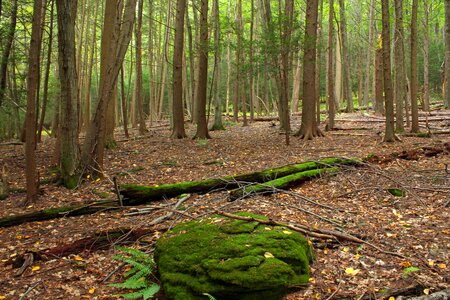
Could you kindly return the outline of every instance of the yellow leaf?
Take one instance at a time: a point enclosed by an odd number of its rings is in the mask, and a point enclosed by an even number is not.
[[[396,234],[390,233],[386,233],[387,237],[395,237],[398,235]]]
[[[395,297],[391,296],[391,298],[390,296],[388,300],[395,300]]]
[[[438,264],[438,267],[441,269],[445,269],[446,268],[446,264],[442,263]]]
[[[270,227],[265,227],[265,230],[269,231],[272,230]]]
[[[426,289],[425,288],[423,292],[425,295],[429,295],[430,291],[431,290],[427,288]]]
[[[37,271],[41,269],[41,267],[39,266],[33,266],[32,269],[32,271]]]
[[[22,237],[21,235],[17,235],[16,238],[17,239],[19,240],[23,238]]]
[[[267,258],[274,258],[273,254],[272,254],[269,252],[265,252],[264,257]]]
[[[1,296],[0,294],[0,300],[6,299],[6,297],[5,296]]]
[[[345,273],[353,276],[357,275],[360,271],[359,269],[355,269],[350,267],[351,268],[347,268],[345,271]]]
[[[401,262],[400,265],[401,266],[405,268],[411,267],[412,266],[411,262],[407,261],[403,261],[405,262]]]
[[[74,260],[79,261],[83,261],[83,258],[77,255],[74,257]]]
[[[355,260],[358,260],[360,258],[360,254],[356,254],[354,257]]]
[[[428,261],[428,265],[430,266],[434,266],[435,263],[432,261]]]
[[[283,233],[289,235],[293,233],[290,231],[285,230],[284,232],[283,230]]]
[[[349,250],[349,247],[344,247],[343,250],[345,252],[349,252],[350,248]]]
[[[326,247],[323,251],[324,254],[328,254],[328,252],[329,252],[327,248]]]
[[[95,290],[95,288],[90,288],[89,291],[90,294],[94,294]]]

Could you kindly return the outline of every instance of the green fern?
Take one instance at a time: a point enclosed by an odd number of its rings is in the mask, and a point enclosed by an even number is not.
[[[114,259],[125,263],[132,268],[124,274],[126,279],[122,282],[110,284],[110,286],[122,289],[132,290],[133,292],[117,295],[126,299],[143,299],[145,300],[153,298],[158,292],[160,288],[158,284],[150,281],[149,278],[153,271],[155,264],[152,256],[148,254],[136,249],[117,246],[117,249],[124,253],[114,255]]]

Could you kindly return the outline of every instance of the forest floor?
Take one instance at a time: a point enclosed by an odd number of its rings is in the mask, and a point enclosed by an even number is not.
[[[347,168],[336,176],[325,176],[291,189],[291,194],[281,193],[265,196],[258,195],[235,202],[227,202],[227,192],[219,191],[203,195],[193,195],[183,204],[185,212],[153,227],[155,231],[135,243],[135,247],[147,251],[165,228],[176,223],[220,209],[227,212],[248,211],[268,216],[277,221],[307,224],[314,227],[333,229],[335,225],[328,222],[325,218],[341,223],[345,231],[366,240],[384,250],[401,254],[403,258],[378,251],[372,247],[350,242],[316,247],[310,283],[307,288],[288,295],[285,299],[375,299],[413,292],[417,294],[430,293],[450,287],[450,206],[450,162],[449,149],[437,155],[428,155],[415,149],[449,146],[450,135],[440,134],[423,137],[400,135],[402,142],[382,143],[383,122],[373,121],[374,117],[361,113],[338,115],[337,125],[341,130],[326,133],[325,137],[306,141],[291,136],[291,146],[285,146],[284,137],[271,122],[256,122],[247,127],[230,123],[226,131],[211,132],[213,140],[171,140],[168,125],[152,126],[147,135],[139,137],[137,131],[132,130],[132,138],[125,139],[121,130],[116,133],[117,148],[107,151],[105,165],[106,178],[84,182],[73,192],[53,183],[41,184],[42,191],[38,202],[25,208],[19,206],[26,196],[22,190],[25,185],[24,172],[25,162],[22,146],[0,145],[0,166],[4,165],[8,168],[10,186],[18,191],[0,203],[0,217],[52,207],[85,203],[89,200],[115,197],[111,177],[117,176],[119,183],[159,184],[195,180],[254,171],[277,166],[335,156],[354,158],[371,158],[363,168]],[[122,271],[114,272],[121,263],[111,259],[117,251],[112,247],[106,250],[88,251],[46,261],[37,261],[20,276],[13,276],[18,271],[6,263],[13,257],[26,252],[50,248],[89,236],[95,232],[118,228],[140,228],[167,212],[157,209],[150,215],[125,216],[132,208],[122,210],[32,223],[0,229],[0,299],[115,299],[113,295],[119,291],[107,285],[121,279]],[[40,177],[48,178],[52,176],[51,159],[54,140],[47,138],[37,147]],[[438,121],[429,121],[428,128],[450,130],[450,112],[435,112],[445,117]],[[399,188],[406,192],[405,197],[395,197],[388,193],[387,188]],[[328,209],[303,201],[299,195],[334,208]],[[192,137],[196,131],[194,125],[187,125],[187,134]],[[292,119],[293,130],[299,128],[300,118]],[[173,206],[176,199],[165,199],[159,202]],[[323,219],[302,211],[298,207],[315,213]]]

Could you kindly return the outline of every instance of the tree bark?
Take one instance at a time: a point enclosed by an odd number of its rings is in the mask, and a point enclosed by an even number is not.
[[[424,79],[423,90],[423,111],[430,111],[430,102],[429,79],[429,46],[430,42],[429,29],[429,9],[428,0],[424,0],[424,36],[423,55],[423,59],[424,71],[423,75]]]
[[[395,0],[395,28],[394,55],[395,77],[395,105],[396,121],[395,125],[397,132],[404,132],[404,104],[406,101],[406,84],[405,61],[404,44],[403,13],[403,0]]]
[[[328,116],[328,130],[333,130],[335,127],[335,111],[334,78],[333,58],[334,34],[334,0],[329,0],[329,5],[328,28],[328,47],[327,75],[328,77],[327,82],[327,86]]]
[[[382,40],[383,62],[384,95],[386,112],[385,131],[384,142],[394,142],[396,139],[394,129],[394,114],[393,95],[391,75],[391,60],[390,55],[391,51],[390,42],[390,21],[389,4],[389,0],[382,0]]]
[[[219,86],[221,66],[221,56],[222,50],[220,40],[220,27],[219,4],[219,0],[214,0],[214,6],[213,10],[214,20],[214,46],[215,51],[214,56],[214,71],[215,73],[214,78],[213,89],[212,93],[213,93],[215,109],[214,110],[214,122],[212,126],[211,130],[225,130],[222,119],[222,101],[220,95]]]
[[[11,9],[11,19],[9,27],[6,38],[5,45],[1,61],[0,70],[0,108],[2,105],[3,101],[6,90],[7,74],[8,63],[11,52],[15,34],[16,29],[17,17],[18,5],[17,0],[12,0]]]
[[[339,0],[340,14],[340,28],[342,57],[343,63],[342,62],[343,72],[343,93],[344,101],[346,101],[346,112],[353,112],[353,103],[351,85],[350,67],[348,51],[348,46],[346,24],[345,5],[344,0]]]
[[[316,45],[317,31],[318,7],[318,0],[307,1],[306,14],[306,28],[304,40],[304,47],[303,78],[303,96],[302,119],[301,127],[295,135],[308,140],[318,136],[324,136],[317,126],[316,117],[316,113],[315,76]]]
[[[102,61],[108,65],[103,68],[100,77],[99,99],[93,121],[90,126],[86,136],[81,158],[83,169],[98,170],[94,173],[102,172],[104,155],[105,141],[105,128],[106,126],[105,113],[113,94],[117,81],[118,75],[124,59],[126,51],[132,35],[132,27],[134,22],[136,5],[136,0],[128,0],[122,17],[121,28],[117,43],[110,43],[113,39],[115,24],[117,13],[117,0],[107,0],[105,10],[105,18],[102,39],[102,56],[106,56]]]
[[[183,64],[184,42],[184,22],[186,6],[186,0],[177,0],[176,14],[175,33],[173,63],[173,91],[172,114],[173,124],[172,137],[179,139],[187,137],[185,132],[184,123],[183,94]]]
[[[208,0],[201,0],[200,17],[200,36],[199,59],[199,63],[197,91],[197,100],[197,131],[194,138],[201,139],[209,139],[210,137],[207,124],[206,115],[207,82],[208,68],[208,19],[207,21],[208,13]]]
[[[143,103],[143,86],[142,63],[142,24],[143,6],[144,0],[138,0],[137,21],[135,27],[136,49],[135,56],[136,54],[136,70],[135,68],[136,76],[136,82],[135,80],[136,88],[136,97],[138,109],[139,117],[139,134],[144,135],[147,131],[145,121],[145,117]]]
[[[377,114],[384,115],[385,113],[384,105],[383,92],[383,52],[382,48],[376,48],[375,59],[375,111]]]
[[[374,34],[374,0],[370,0],[369,17],[369,38],[367,52],[367,57],[365,74],[364,89],[364,97],[363,101],[364,105],[368,107],[369,105],[369,96],[370,74],[370,67],[373,60],[372,59],[373,46]]]
[[[444,0],[445,10],[445,89],[444,87],[445,93],[444,105],[446,108],[450,108],[450,0]]]
[[[411,132],[415,133],[419,132],[418,115],[418,83],[417,52],[417,24],[418,4],[418,0],[413,0],[412,4],[411,27],[411,79],[410,83],[411,103]]]
[[[64,185],[68,188],[75,188],[78,184],[79,175],[77,171],[79,160],[78,127],[78,100],[79,96],[78,89],[78,80],[76,66],[75,33],[75,24],[77,8],[77,0],[56,0],[58,16],[58,40],[59,66],[61,90],[61,159],[60,163],[61,169],[61,175]]]
[[[41,28],[42,24],[42,1],[35,0],[33,7],[32,30],[29,50],[28,63],[27,88],[27,100],[26,123],[25,130],[26,134],[25,139],[26,182],[27,196],[24,204],[34,203],[38,197],[38,191],[37,186],[38,176],[37,172],[35,151],[36,145],[36,102],[38,91],[38,83],[40,75],[40,46],[42,38],[42,32]]]

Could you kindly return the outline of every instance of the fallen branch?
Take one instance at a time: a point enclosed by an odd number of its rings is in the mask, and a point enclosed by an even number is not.
[[[260,184],[250,185],[245,187],[232,190],[229,194],[230,202],[238,199],[247,197],[254,194],[262,194],[273,193],[280,189],[285,189],[295,184],[301,183],[316,177],[321,176],[327,174],[334,174],[340,169],[336,167],[332,167],[330,168],[326,168],[310,170],[296,173],[289,175],[273,180]]]
[[[292,174],[310,170],[315,170],[329,166],[344,165],[358,165],[359,161],[343,158],[330,158],[315,162],[307,162],[298,164],[294,164],[276,168],[267,169],[262,171],[239,175],[204,180],[200,181],[184,182],[151,186],[125,184],[120,186],[122,195],[124,196],[124,206],[134,206],[160,199],[164,197],[168,198],[187,193],[206,193],[214,189],[233,189],[238,187],[241,182],[261,183],[266,182]]]
[[[369,242],[365,241],[347,233],[343,232],[336,231],[309,227],[305,225],[299,224],[292,225],[279,222],[271,220],[266,220],[258,219],[251,217],[233,215],[225,212],[217,211],[217,214],[227,217],[250,222],[257,222],[263,224],[269,225],[282,226],[290,229],[304,234],[307,236],[327,238],[335,239],[341,241],[347,241],[354,242],[360,244],[365,244],[373,248],[382,253],[404,258],[406,257],[398,253],[384,250],[377,246]]]

